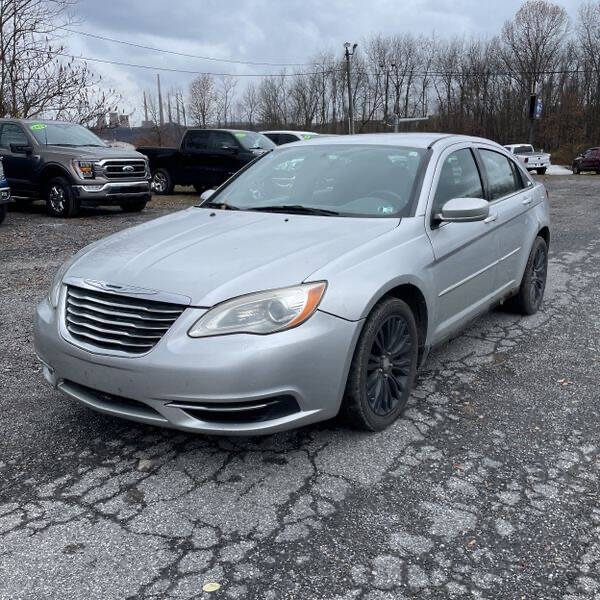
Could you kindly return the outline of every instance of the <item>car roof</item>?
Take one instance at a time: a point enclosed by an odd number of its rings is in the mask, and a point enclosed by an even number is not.
[[[59,123],[75,125],[78,123],[73,123],[68,121],[64,121],[52,119],[45,119],[29,118],[25,119],[13,117],[3,117],[5,118],[0,118],[0,122],[16,122],[24,124],[31,123],[46,123],[44,124]]]
[[[496,142],[488,139],[478,137],[456,134],[428,133],[375,133],[371,134],[346,135],[329,137],[323,136],[316,136],[311,139],[300,142],[304,145],[329,145],[338,144],[375,145],[384,145],[420,148],[430,148],[435,145],[444,148],[451,145],[463,142],[468,142],[492,145],[505,151],[504,147]],[[288,147],[296,143],[285,145]]]
[[[321,134],[309,131],[287,130],[268,130],[266,131],[260,131],[260,133],[265,134],[282,134],[303,135],[307,135],[316,136]]]

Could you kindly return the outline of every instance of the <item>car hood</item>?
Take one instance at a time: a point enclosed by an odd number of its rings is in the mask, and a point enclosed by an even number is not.
[[[146,158],[142,154],[134,150],[130,150],[114,147],[106,147],[84,146],[71,147],[65,146],[48,145],[41,147],[44,152],[51,154],[58,154],[64,156],[94,160],[107,159],[135,159]]]
[[[313,272],[350,251],[395,228],[400,221],[395,218],[350,218],[216,210],[191,208],[118,233],[94,244],[77,259],[67,272],[67,276],[126,286],[132,286],[186,296],[194,306],[208,307],[230,298],[251,292],[294,285],[302,282]]]

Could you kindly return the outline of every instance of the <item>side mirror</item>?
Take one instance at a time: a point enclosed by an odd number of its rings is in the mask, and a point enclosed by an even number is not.
[[[213,189],[207,189],[209,190],[205,190],[200,196],[201,201],[206,201],[214,194],[215,190]]]
[[[446,202],[443,206],[440,214],[436,215],[436,219],[445,222],[472,222],[485,220],[489,215],[489,204],[486,200],[477,198],[455,198]]]
[[[24,154],[28,155],[32,153],[33,151],[33,147],[29,145],[27,145],[11,143],[10,145],[10,149],[12,153],[17,154]]]

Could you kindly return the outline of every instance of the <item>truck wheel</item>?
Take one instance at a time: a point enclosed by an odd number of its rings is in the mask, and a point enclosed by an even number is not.
[[[78,215],[80,208],[80,201],[74,195],[69,181],[63,177],[55,177],[48,182],[46,190],[46,204],[48,215],[56,217],[68,218]]]
[[[166,169],[160,168],[154,172],[152,176],[151,187],[154,192],[159,195],[167,195],[172,193],[174,186],[172,179],[169,173]]]
[[[121,209],[125,212],[130,213],[141,212],[145,207],[147,203],[147,200],[133,200],[129,202],[124,202],[120,204]]]
[[[1,204],[0,207],[0,222],[1,224],[4,220],[6,216],[7,212],[7,204]]]
[[[390,298],[382,302],[373,309],[366,322],[359,338],[348,376],[344,400],[341,409],[341,415],[354,427],[369,431],[381,431],[393,423],[402,413],[406,405],[415,380],[418,362],[418,334],[414,316],[409,306],[402,300]]]
[[[544,168],[540,168],[536,169],[538,174],[540,175],[544,175],[546,173],[547,169],[545,166]]]
[[[575,175],[580,175],[581,171],[578,165],[574,165],[572,170]]]

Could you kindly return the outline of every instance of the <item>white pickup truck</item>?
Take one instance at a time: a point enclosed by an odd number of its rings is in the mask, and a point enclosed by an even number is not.
[[[528,171],[536,170],[538,174],[542,175],[545,174],[547,169],[550,165],[550,154],[542,152],[536,152],[531,144],[511,144],[503,146],[509,151],[517,156],[525,166]]]

